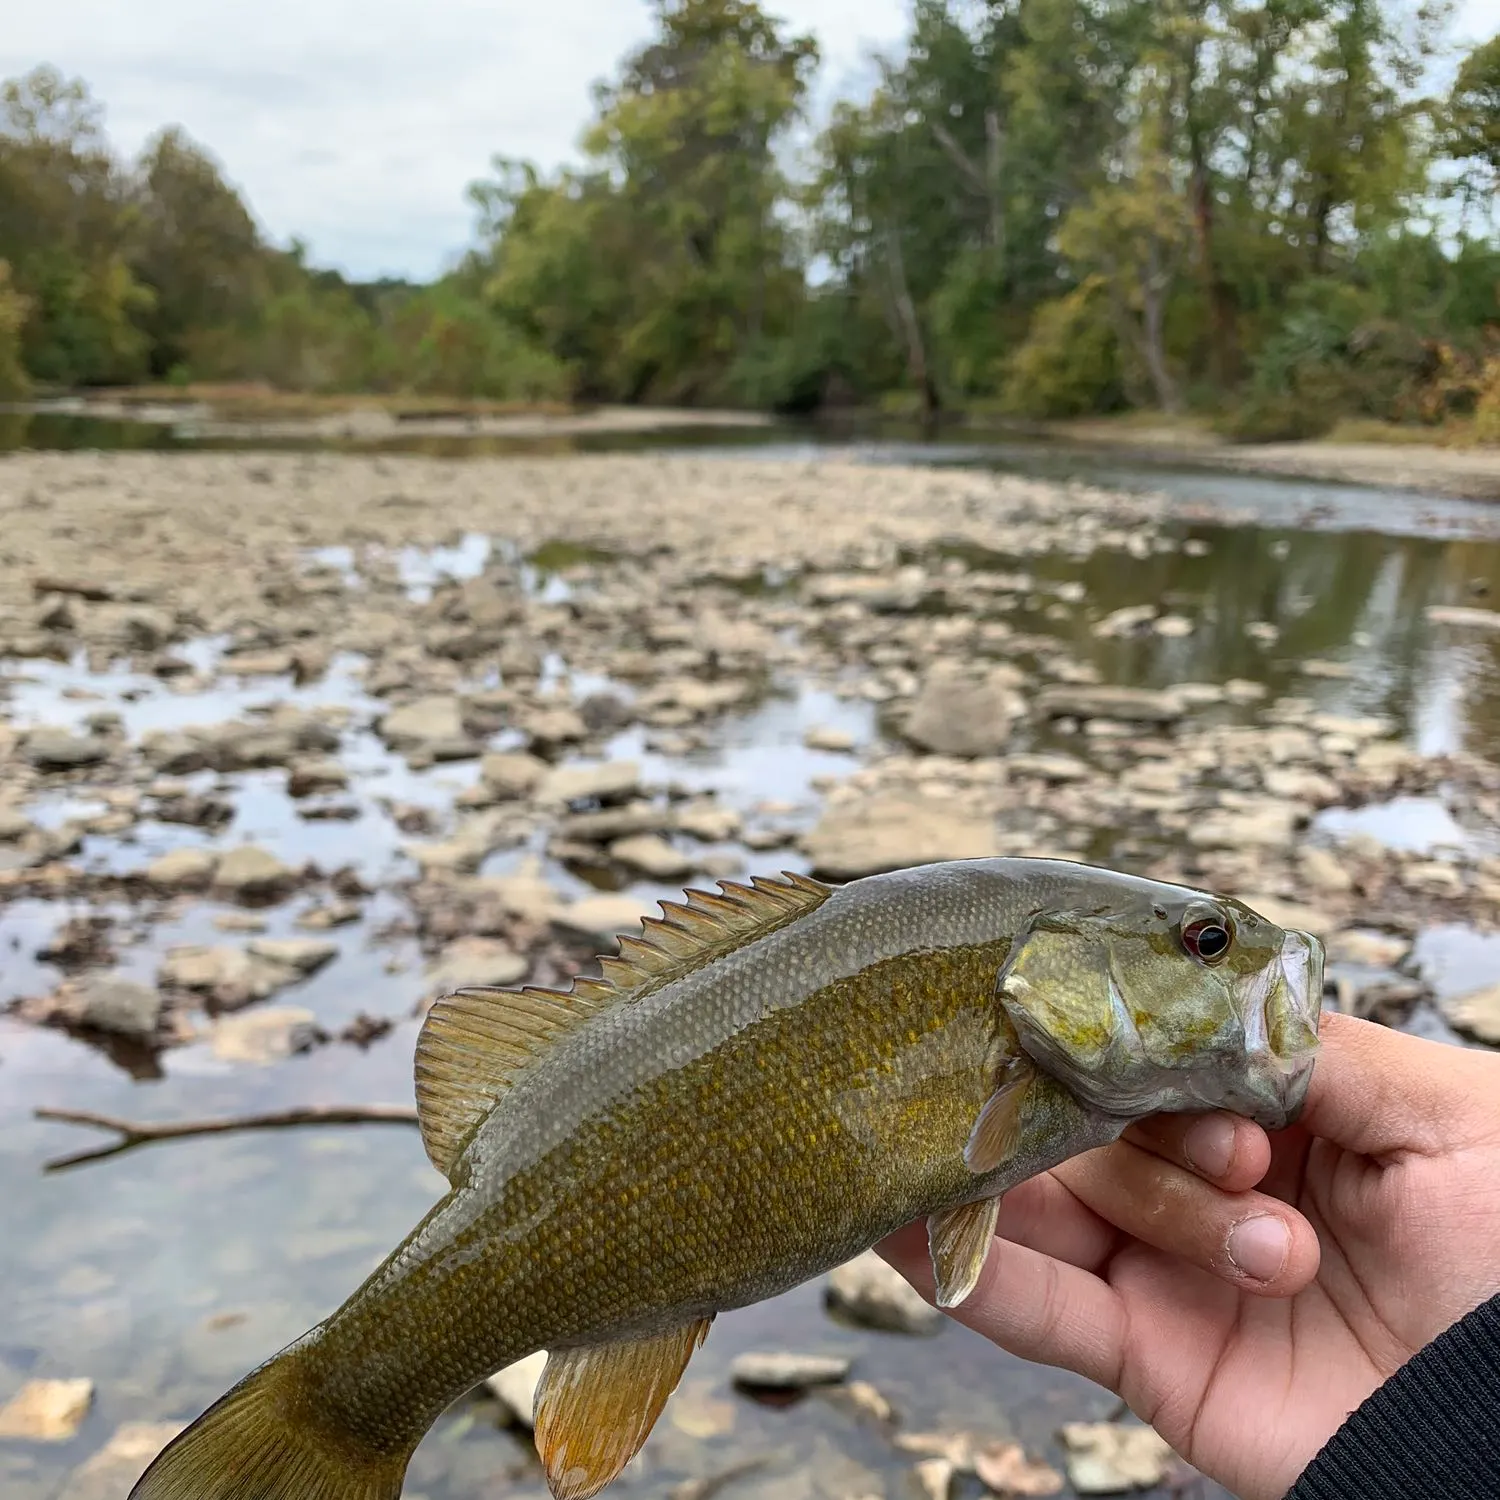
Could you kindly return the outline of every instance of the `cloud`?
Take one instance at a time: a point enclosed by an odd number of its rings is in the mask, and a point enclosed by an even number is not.
[[[650,33],[650,12],[643,0],[260,0],[235,0],[205,9],[200,0],[61,0],[27,5],[15,0],[0,31],[0,76],[15,76],[44,61],[85,80],[106,109],[106,126],[117,147],[132,155],[161,126],[177,123],[213,152],[272,237],[284,244],[294,233],[309,241],[315,259],[355,275],[433,275],[468,242],[473,222],[463,191],[498,151],[551,166],[571,156],[591,109],[590,88]],[[907,29],[908,0],[769,0],[768,8],[794,28],[816,34],[825,58],[815,94],[821,104],[868,83],[867,50],[896,43]],[[1460,8],[1464,30],[1479,36],[1500,25],[1500,0],[1470,0]]]

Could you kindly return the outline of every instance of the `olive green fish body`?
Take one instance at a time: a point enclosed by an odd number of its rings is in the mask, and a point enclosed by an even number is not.
[[[652,929],[671,963],[641,951],[616,973],[642,982],[580,990],[585,1015],[563,1024],[538,1000],[514,1025],[539,1029],[535,1047],[502,1027],[507,1058],[491,1097],[481,1085],[488,1023],[484,997],[459,998],[430,1022],[418,1063],[425,1136],[453,1189],[339,1311],[235,1391],[273,1388],[277,1419],[366,1474],[364,1490],[302,1482],[308,1500],[395,1496],[408,1454],[444,1408],[494,1370],[542,1347],[550,1351],[536,1429],[555,1494],[592,1495],[636,1450],[712,1316],[786,1290],[840,1263],[907,1222],[928,1216],[940,1285],[957,1301],[978,1276],[998,1194],[1046,1167],[1114,1138],[1131,1119],[1165,1108],[1235,1107],[1267,1117],[1294,1112],[1306,1079],[1308,997],[1291,994],[1304,944],[1303,987],[1321,974],[1321,950],[1209,895],[1057,861],[974,860],[901,871],[832,890],[799,881],[751,927]],[[134,1500],[218,1500],[200,1481],[207,1455],[238,1441],[233,1392],[185,1435],[212,1430],[214,1413],[230,1402],[219,1446],[157,1461]],[[1183,934],[1202,911],[1234,927],[1236,951],[1210,964],[1184,951]],[[268,1461],[266,1486],[226,1500],[291,1500]],[[200,1489],[170,1487],[192,1471]]]

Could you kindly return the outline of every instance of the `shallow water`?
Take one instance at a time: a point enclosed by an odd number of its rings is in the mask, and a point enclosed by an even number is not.
[[[404,908],[394,884],[413,872],[390,802],[446,807],[476,773],[472,762],[415,772],[365,730],[350,730],[339,754],[352,773],[353,821],[307,821],[285,792],[280,770],[188,779],[231,789],[235,821],[217,832],[147,821],[122,836],[89,835],[80,858],[89,868],[123,873],[185,843],[256,841],[289,861],[353,866],[378,893],[359,922],[321,934],[338,943],[340,958],[271,1003],[308,1007],[332,1031],[362,1012],[401,1019],[368,1050],[336,1044],[264,1069],[220,1063],[203,1043],[170,1050],[148,1068],[0,1016],[0,1283],[10,1292],[0,1328],[0,1398],[29,1376],[92,1376],[97,1400],[76,1438],[53,1446],[0,1443],[0,1495],[41,1500],[122,1421],[191,1415],[252,1365],[331,1310],[427,1208],[442,1187],[412,1130],[397,1126],[259,1133],[157,1145],[57,1175],[42,1171],[47,1159],[91,1144],[91,1134],[31,1117],[38,1105],[174,1120],[313,1102],[409,1102],[420,959],[412,939],[387,929]],[[1111,681],[1150,685],[1248,678],[1319,713],[1386,718],[1420,750],[1491,749],[1500,730],[1500,633],[1432,623],[1423,612],[1432,604],[1493,604],[1500,590],[1500,510],[1371,490],[1153,472],[1139,478],[1170,496],[1181,551],[1015,559],[945,550],[956,567],[1029,572],[1044,586],[1082,585],[1090,611],[1043,586],[1008,617],[1015,630],[1055,638]],[[845,1330],[822,1315],[816,1285],[765,1304],[721,1317],[683,1385],[695,1400],[727,1402],[731,1431],[693,1438],[666,1420],[619,1493],[663,1496],[670,1483],[767,1454],[767,1468],[727,1489],[726,1496],[906,1495],[910,1463],[877,1432],[819,1396],[774,1411],[728,1392],[727,1364],[751,1346],[851,1354],[913,1429],[973,1427],[1058,1459],[1057,1422],[1104,1417],[1114,1400],[1089,1383],[1013,1360],[955,1325],[931,1341]],[[616,736],[608,753],[641,760],[646,779],[714,790],[725,804],[748,813],[767,800],[787,805],[778,820],[802,825],[817,815],[819,778],[849,774],[882,731],[872,706],[793,681],[715,728],[709,747],[679,756],[653,749],[637,728]],[[340,704],[362,721],[372,709],[352,658],[339,658],[321,681],[299,689],[286,678],[223,679],[194,694],[127,670],[91,671],[84,661],[7,663],[0,681],[15,723],[80,724],[101,709],[118,713],[129,734],[225,721],[277,704]],[[527,1445],[496,1431],[497,1405],[479,1396],[458,1404],[423,1445],[412,1468],[408,1496],[460,1500],[491,1492],[542,1493]],[[528,585],[552,599],[567,596],[566,569],[589,559],[564,544],[520,560],[503,537],[465,536],[446,549],[406,549],[393,562],[326,548],[306,561],[350,575],[390,563],[414,600],[445,576],[475,576],[495,551],[524,567]],[[1313,837],[1363,831],[1400,848],[1428,849],[1489,835],[1457,824],[1441,799],[1414,799],[1322,816]],[[50,989],[59,974],[33,954],[77,904],[25,899],[0,908],[0,1000]],[[1421,933],[1415,957],[1443,993],[1500,978],[1500,941],[1454,927]],[[239,941],[212,924],[226,908],[206,899],[140,933],[120,954],[120,969],[149,979],[164,948],[176,943]],[[1187,635],[1101,638],[1090,629],[1096,615],[1158,599],[1192,623]],[[103,806],[59,791],[29,809],[53,827]],[[809,751],[802,737],[815,724],[849,730],[856,753]],[[804,867],[796,853],[740,851],[750,870]],[[305,897],[264,912],[270,935],[290,935]],[[181,653],[213,672],[226,643],[205,639]],[[584,890],[580,876],[547,862],[545,874],[563,891]],[[643,882],[629,887],[644,906],[676,889]],[[492,855],[487,874],[514,867],[525,849]],[[1251,721],[1260,709],[1222,707],[1209,712]],[[862,453],[873,462],[912,454],[892,448]],[[593,677],[571,680],[577,695],[604,685]],[[1451,1036],[1431,1014],[1418,1027]]]

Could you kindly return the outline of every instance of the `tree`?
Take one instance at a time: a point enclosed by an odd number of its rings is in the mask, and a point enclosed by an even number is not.
[[[266,258],[256,226],[237,192],[225,183],[213,159],[176,126],[157,134],[139,159],[132,196],[135,219],[131,260],[136,276],[153,291],[154,305],[143,323],[152,344],[151,373],[164,376],[180,365],[192,366],[200,374],[222,373],[234,360],[234,346],[268,294]]]

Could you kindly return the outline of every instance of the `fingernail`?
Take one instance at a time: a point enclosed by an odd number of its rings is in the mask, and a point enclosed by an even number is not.
[[[1272,1216],[1261,1216],[1244,1221],[1233,1228],[1227,1241],[1227,1252],[1233,1265],[1249,1278],[1264,1282],[1272,1281],[1284,1268],[1290,1249],[1290,1232],[1281,1220]]]
[[[1233,1122],[1221,1114],[1204,1117],[1193,1125],[1184,1138],[1184,1152],[1190,1165],[1201,1174],[1210,1177],[1222,1177],[1228,1172],[1234,1152],[1235,1130]]]

